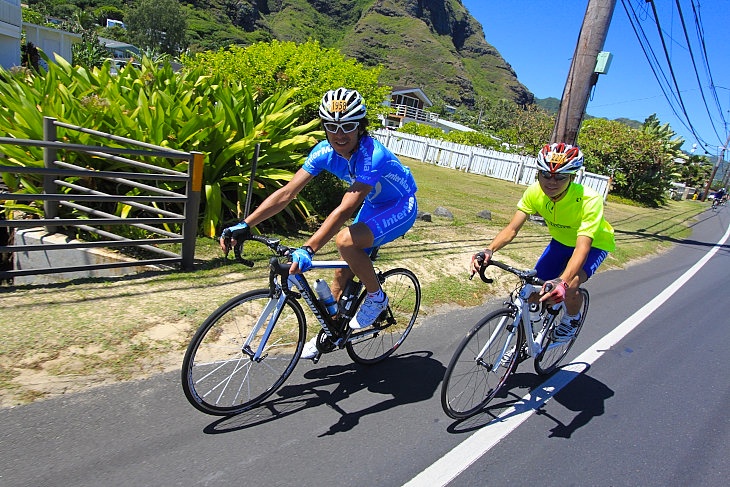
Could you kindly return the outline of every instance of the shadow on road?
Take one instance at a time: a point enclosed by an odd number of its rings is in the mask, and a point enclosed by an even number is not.
[[[320,436],[332,435],[350,430],[356,426],[362,417],[407,404],[425,401],[433,396],[443,377],[445,369],[440,362],[432,358],[432,352],[423,351],[393,356],[380,364],[369,366],[355,364],[333,365],[306,370],[304,376],[309,382],[285,385],[277,392],[278,398],[266,402],[250,411],[215,421],[203,429],[206,434],[227,433],[260,425],[294,414],[304,409],[325,405],[340,413],[340,419]],[[383,399],[359,411],[346,411],[338,405],[343,400],[360,391],[366,391]]]
[[[543,398],[547,396],[540,385],[546,380],[536,374],[526,373],[515,373],[509,379],[504,388],[504,392],[493,399],[484,411],[472,417],[452,423],[447,430],[452,433],[463,433],[477,430],[490,424],[527,411],[534,411],[539,415],[553,420],[556,424],[550,431],[548,437],[570,438],[577,429],[586,425],[595,417],[603,415],[605,411],[605,401],[614,395],[614,390],[584,372],[579,373],[550,399],[560,404],[566,409],[577,413],[570,422],[566,424],[546,411]]]

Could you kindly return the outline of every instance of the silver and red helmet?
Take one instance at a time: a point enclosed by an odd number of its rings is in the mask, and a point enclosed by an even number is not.
[[[323,122],[338,122],[358,121],[365,118],[367,110],[362,97],[358,91],[344,88],[337,89],[328,91],[323,97],[319,109],[319,115]]]
[[[552,144],[546,144],[540,151],[537,158],[538,169],[542,171],[548,171],[552,173],[561,173],[574,174],[583,166],[584,158],[582,151],[576,146],[563,143],[554,143]]]

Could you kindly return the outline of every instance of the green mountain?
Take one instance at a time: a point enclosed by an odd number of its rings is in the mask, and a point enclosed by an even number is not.
[[[543,99],[535,98],[534,103],[544,109],[549,113],[556,115],[558,113],[560,105],[560,100],[553,97],[549,97]],[[614,120],[635,129],[639,129],[643,126],[643,122],[621,117]],[[585,119],[596,118],[589,114],[585,114]]]
[[[483,28],[468,12],[459,0],[193,0],[186,7],[188,14],[188,32],[193,50],[222,48],[234,43],[245,44],[273,39],[300,42],[315,38],[325,47],[334,47],[367,66],[384,65],[381,82],[394,86],[421,87],[433,102],[474,108],[480,99],[494,100],[507,99],[521,105],[532,104],[535,97],[519,80],[511,67],[485,39]]]

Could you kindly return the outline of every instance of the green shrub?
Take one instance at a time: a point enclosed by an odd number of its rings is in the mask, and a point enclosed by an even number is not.
[[[169,63],[156,64],[144,57],[139,67],[130,64],[122,68],[116,76],[111,74],[109,64],[88,70],[57,57],[55,63],[49,61],[48,70],[36,75],[22,70],[15,75],[0,70],[0,131],[7,137],[42,140],[43,116],[49,116],[70,124],[184,151],[200,151],[206,155],[200,229],[204,235],[215,236],[224,219],[238,216],[243,206],[256,144],[261,144],[253,200],[261,200],[290,179],[320,134],[317,120],[299,125],[302,108],[291,101],[295,91],[277,92],[263,98],[239,82],[225,81],[201,68],[174,73]],[[41,148],[3,146],[7,164],[41,168],[43,157]],[[11,190],[32,193],[41,193],[41,178],[31,175],[15,176],[2,172],[3,181]],[[118,170],[122,165],[78,153],[64,152],[65,161],[96,169]],[[303,200],[278,215],[278,221],[285,223],[286,219],[304,220],[310,215],[310,208]],[[92,144],[91,135],[59,129],[59,139],[69,143]],[[42,204],[17,206],[6,201],[2,210],[16,209],[39,212]],[[149,161],[171,169],[186,170],[179,163],[162,160]],[[115,208],[116,215],[133,216],[136,211],[128,207]],[[167,184],[165,188],[176,189],[176,184]]]

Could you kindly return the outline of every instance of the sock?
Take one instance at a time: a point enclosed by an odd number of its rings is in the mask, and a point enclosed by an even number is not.
[[[562,321],[566,323],[569,323],[573,321],[579,321],[581,316],[580,310],[576,315],[570,315],[566,312],[564,316]]]
[[[381,288],[379,290],[373,293],[368,293],[368,297],[372,300],[376,302],[382,302],[385,298],[385,296]]]

